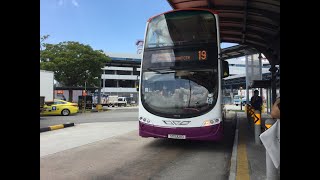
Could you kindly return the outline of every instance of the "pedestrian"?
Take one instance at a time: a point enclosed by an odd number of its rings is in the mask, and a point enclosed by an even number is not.
[[[62,95],[62,100],[66,101],[66,99],[64,95]]]
[[[262,102],[262,97],[259,96],[259,91],[257,90],[254,91],[254,96],[251,97],[251,102],[250,100],[251,105],[254,109],[255,111],[259,111],[259,114],[261,114],[262,106],[263,100]]]

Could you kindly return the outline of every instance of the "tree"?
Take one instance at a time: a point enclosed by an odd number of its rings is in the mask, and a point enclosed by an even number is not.
[[[94,50],[88,45],[81,44],[78,42],[68,41],[66,42],[62,42],[58,44],[52,44],[44,43],[43,46],[45,49],[40,51],[40,69],[52,71],[55,73],[55,79],[60,83],[65,86],[70,87],[83,87],[86,81],[87,86],[99,86],[100,78],[96,79],[94,78],[101,76],[102,72],[102,68],[106,65],[104,64],[112,59],[105,55],[102,50]],[[72,92],[70,89],[69,94],[69,101],[72,101]]]
[[[40,37],[40,50],[42,50],[42,46],[45,44],[41,42],[45,41],[43,40],[49,39],[47,38],[51,35],[42,35],[44,36]]]

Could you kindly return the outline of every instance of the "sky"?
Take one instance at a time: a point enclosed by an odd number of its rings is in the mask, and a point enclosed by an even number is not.
[[[135,44],[137,40],[143,40],[147,21],[152,16],[168,11],[172,9],[166,0],[82,0],[40,0],[40,36],[47,35],[51,35],[44,42],[54,44],[65,41],[76,41],[90,46],[96,50],[102,50],[106,52],[123,53],[137,53],[137,48]],[[223,43],[222,48],[234,45],[230,43]]]

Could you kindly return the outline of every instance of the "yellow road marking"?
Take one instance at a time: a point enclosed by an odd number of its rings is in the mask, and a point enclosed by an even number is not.
[[[59,125],[49,126],[51,130],[54,130],[64,128],[64,125],[62,124]]]
[[[237,167],[236,180],[248,180],[250,179],[248,166],[248,162],[246,146],[245,136],[244,134],[245,132],[240,133],[242,131],[239,131],[239,142],[238,146],[237,155]]]

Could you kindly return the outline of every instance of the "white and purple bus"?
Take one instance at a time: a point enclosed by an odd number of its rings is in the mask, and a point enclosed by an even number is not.
[[[150,18],[147,23],[142,59],[139,94],[139,136],[144,137],[166,138],[181,139],[204,140],[216,141],[221,140],[223,136],[223,119],[222,106],[221,79],[229,75],[228,62],[220,60],[220,39],[217,13],[211,10],[205,9],[192,9],[173,10]]]

